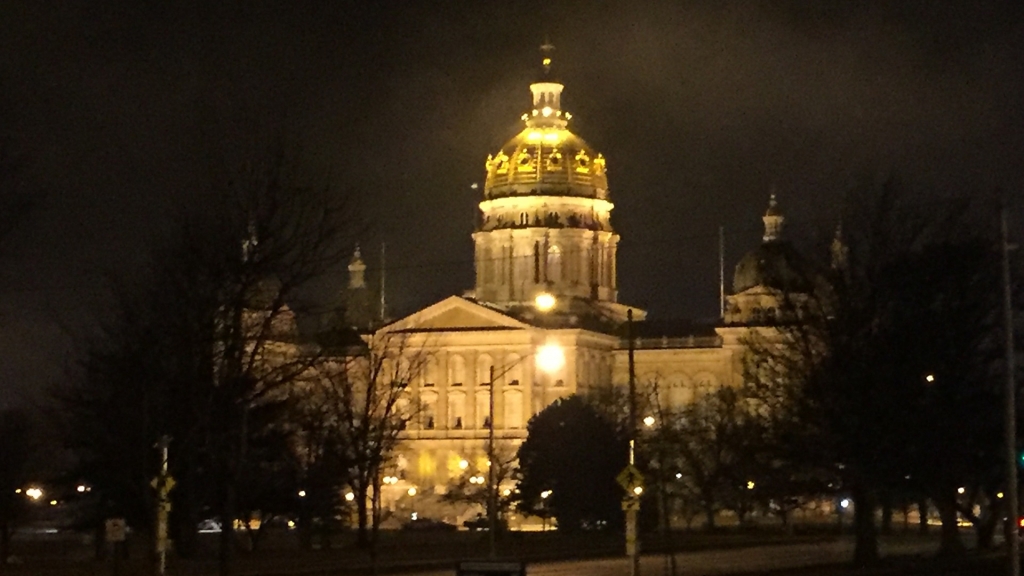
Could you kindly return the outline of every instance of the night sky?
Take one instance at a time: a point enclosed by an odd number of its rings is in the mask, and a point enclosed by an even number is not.
[[[717,313],[717,227],[726,226],[728,268],[760,240],[762,211],[773,186],[796,234],[830,226],[843,193],[858,183],[891,175],[930,194],[983,193],[999,187],[1018,194],[1024,184],[1024,13],[1021,2],[756,2],[325,2],[277,1],[180,2],[0,0],[0,126],[26,165],[18,189],[41,203],[0,249],[0,404],[18,402],[63,375],[75,356],[71,335],[86,332],[106,302],[106,277],[130,274],[176,208],[206,178],[212,140],[231,139],[239,118],[273,118],[341,193],[352,194],[372,228],[363,245],[388,244],[388,302],[400,314],[472,287],[472,230],[485,158],[519,130],[545,36],[556,46],[555,63],[574,131],[607,156],[615,225],[622,238],[619,260],[620,301],[648,308],[653,318],[712,317]],[[371,275],[380,262],[370,254]]]

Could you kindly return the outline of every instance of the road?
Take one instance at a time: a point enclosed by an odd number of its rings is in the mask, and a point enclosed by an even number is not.
[[[676,574],[680,576],[711,576],[810,566],[843,562],[852,558],[853,541],[845,539],[841,541],[816,544],[777,545],[725,550],[715,550],[676,554]],[[624,558],[554,562],[530,564],[527,571],[530,576],[623,576],[629,574],[628,560]],[[883,556],[935,553],[938,543],[926,542],[886,543],[880,548]],[[661,576],[671,574],[666,556],[654,556],[643,556],[641,564],[641,574],[645,576]],[[452,576],[454,570],[420,572],[409,576]]]

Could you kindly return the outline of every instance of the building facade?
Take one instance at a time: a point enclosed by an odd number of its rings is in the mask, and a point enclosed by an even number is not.
[[[706,325],[663,323],[647,319],[644,311],[619,301],[616,259],[619,236],[612,225],[613,202],[605,157],[568,129],[572,116],[562,108],[563,85],[552,78],[550,57],[544,57],[542,77],[530,86],[533,107],[522,117],[525,128],[487,159],[478,223],[472,238],[475,249],[475,287],[462,295],[450,297],[380,328],[375,336],[401,337],[403,349],[422,355],[422,365],[409,388],[420,414],[407,430],[394,473],[401,479],[395,489],[440,494],[453,479],[470,469],[485,472],[492,400],[494,433],[501,450],[512,451],[525,439],[528,420],[557,399],[598,386],[628,384],[628,332],[634,335],[636,379],[639,383],[658,382],[659,402],[668,406],[684,404],[703,390],[738,384],[742,377],[743,335],[751,325],[769,317],[777,288],[770,279],[789,249],[779,238],[784,220],[773,195],[766,216],[764,242],[740,261],[721,321]],[[350,267],[355,287],[364,286],[358,253]],[[537,296],[554,296],[540,309]]]

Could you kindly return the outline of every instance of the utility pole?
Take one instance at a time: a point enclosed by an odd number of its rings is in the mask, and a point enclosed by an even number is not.
[[[1016,433],[1016,401],[1015,372],[1012,296],[1009,253],[1011,249],[1008,239],[1007,207],[1003,204],[1000,217],[1002,262],[1003,304],[1004,319],[1006,376],[1004,401],[1005,407],[1004,420],[1007,484],[1006,490],[1008,511],[1005,536],[1008,543],[1009,568],[1008,572],[1010,576],[1020,576],[1020,545],[1018,536],[1017,519],[1019,513]]]
[[[724,254],[725,250],[724,243],[724,226],[719,226],[718,250],[719,252],[719,289],[720,311],[720,316],[724,321],[725,313],[725,273]]]
[[[633,309],[627,309],[628,365],[629,407],[628,425],[629,429],[629,469],[635,469],[636,409],[635,354],[635,340],[633,332]],[[639,550],[638,525],[639,493],[628,492],[622,504],[626,513],[626,551],[630,561],[630,576],[639,576]]]
[[[496,490],[494,441],[495,437],[494,427],[495,423],[495,370],[493,362],[489,370],[489,401],[488,434],[487,455],[488,461],[487,504],[489,536],[489,555],[492,559],[496,557],[497,504]]]
[[[169,545],[168,530],[168,519],[171,506],[169,495],[174,485],[174,480],[169,474],[168,455],[169,444],[171,440],[170,436],[164,435],[159,440],[155,447],[160,451],[161,467],[159,475],[153,480],[152,485],[157,492],[156,537],[155,545],[158,558],[157,575],[162,576],[166,573],[166,558]]]

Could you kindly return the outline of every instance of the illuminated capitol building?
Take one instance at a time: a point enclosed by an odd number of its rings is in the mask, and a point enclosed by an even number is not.
[[[742,373],[742,334],[771,310],[774,292],[765,270],[784,258],[789,248],[778,239],[783,220],[773,200],[765,217],[764,243],[739,262],[723,318],[717,325],[658,331],[656,322],[645,322],[646,312],[619,301],[616,259],[619,239],[612,222],[613,202],[606,158],[570,130],[571,115],[562,108],[563,85],[552,78],[550,58],[544,57],[542,78],[531,85],[532,107],[523,117],[524,129],[487,158],[478,224],[472,238],[475,248],[475,287],[461,296],[452,296],[380,328],[375,336],[402,335],[405,349],[423,353],[423,366],[412,379],[410,389],[420,411],[408,428],[392,473],[399,478],[397,490],[415,487],[420,494],[443,492],[452,479],[472,470],[486,471],[492,395],[496,443],[508,454],[525,439],[528,420],[555,400],[597,386],[628,384],[627,316],[634,319],[636,382],[658,382],[659,402],[669,406],[687,402],[698,390],[739,383]],[[365,291],[364,265],[357,253],[350,266],[350,291]]]

